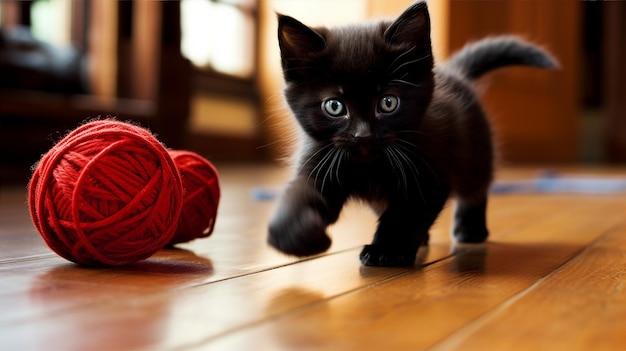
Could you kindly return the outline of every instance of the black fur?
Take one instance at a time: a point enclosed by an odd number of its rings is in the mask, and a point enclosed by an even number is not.
[[[451,58],[448,65],[434,68],[430,40],[430,24],[426,3],[420,2],[407,9],[396,21],[341,28],[310,28],[291,17],[279,15],[279,39],[284,76],[287,86],[285,92],[286,100],[303,131],[296,175],[285,190],[269,228],[269,243],[280,251],[297,256],[314,255],[327,250],[331,243],[325,228],[337,220],[344,203],[352,197],[368,202],[381,218],[372,242],[360,254],[363,265],[402,266],[414,264],[418,247],[428,242],[428,231],[452,193],[457,199],[453,235],[460,242],[483,242],[488,235],[485,216],[487,194],[493,171],[493,152],[490,127],[476,95],[471,81],[489,70],[512,64],[552,67],[554,62],[546,53],[513,37],[489,39],[470,45]]]
[[[518,37],[512,36],[501,36],[493,38],[484,39],[471,45],[466,46],[452,57],[447,63],[448,68],[459,70],[466,79],[474,80],[486,73],[492,70],[503,67],[514,65],[522,65],[543,68],[555,68],[559,65],[552,57],[542,50],[532,45],[522,42]]]

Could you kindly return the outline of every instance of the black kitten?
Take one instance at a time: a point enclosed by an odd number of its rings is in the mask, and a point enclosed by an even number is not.
[[[367,201],[380,216],[373,241],[362,250],[360,257],[364,265],[387,266],[413,265],[419,246],[428,242],[428,231],[452,192],[457,198],[453,235],[459,242],[482,243],[488,235],[485,216],[488,189],[492,179],[493,153],[490,127],[474,90],[473,81],[490,70],[509,65],[524,65],[549,68],[557,66],[548,54],[514,37],[500,37],[483,40],[465,47],[445,64],[434,68],[431,48],[429,15],[426,4],[422,2],[409,7],[396,21],[335,29],[311,28],[290,17],[280,15],[278,32],[286,90],[286,99],[304,133],[296,175],[280,199],[279,207],[269,226],[269,243],[280,251],[297,256],[313,255],[326,251],[332,242],[325,232],[328,225],[334,223],[347,199],[355,198]]]

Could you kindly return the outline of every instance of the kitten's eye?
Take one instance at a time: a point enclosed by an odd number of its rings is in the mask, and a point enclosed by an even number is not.
[[[340,101],[336,99],[331,99],[324,101],[322,107],[325,112],[332,117],[336,117],[345,116],[347,113],[346,109],[343,103]]]
[[[384,113],[390,113],[396,110],[399,104],[399,100],[397,97],[393,96],[385,96],[379,101],[378,108],[379,112]]]

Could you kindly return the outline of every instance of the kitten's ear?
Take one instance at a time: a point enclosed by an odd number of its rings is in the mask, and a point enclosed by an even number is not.
[[[412,5],[399,16],[384,33],[384,38],[387,43],[397,45],[410,45],[412,46],[426,42],[430,43],[430,20],[426,2],[419,2]]]
[[[323,37],[312,29],[295,19],[288,16],[278,14],[278,34],[279,44],[283,58],[295,58],[302,57],[311,53],[321,51],[326,45],[325,40]]]

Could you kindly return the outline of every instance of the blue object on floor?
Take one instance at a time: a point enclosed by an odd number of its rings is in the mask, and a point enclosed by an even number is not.
[[[589,194],[610,194],[626,192],[626,177],[624,178],[589,176],[564,176],[553,173],[546,172],[534,179],[499,181],[494,182],[491,189],[491,193],[566,193]]]

